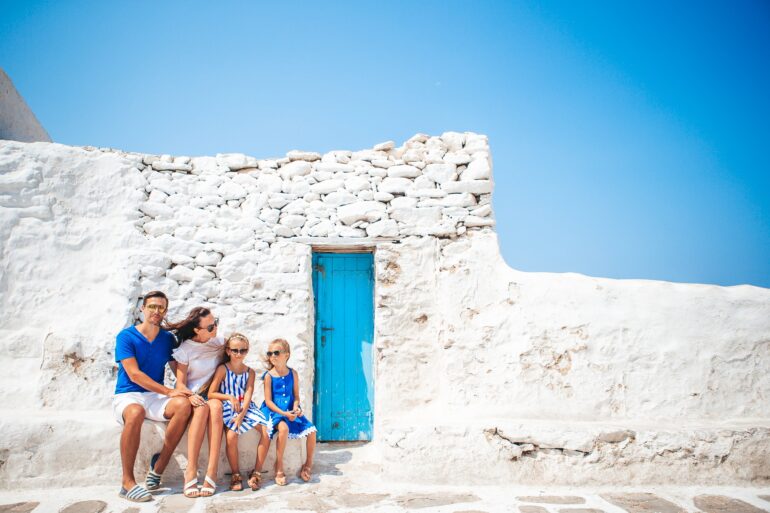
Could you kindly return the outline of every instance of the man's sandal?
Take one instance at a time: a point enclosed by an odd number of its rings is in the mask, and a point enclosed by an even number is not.
[[[305,465],[302,467],[298,473],[298,477],[304,481],[305,482],[311,481],[310,480],[312,476],[312,475],[310,467],[309,467]]]
[[[249,475],[247,483],[253,492],[260,488],[261,478],[262,480],[260,471],[254,469]]]
[[[231,480],[229,489],[232,491],[240,491],[243,489],[242,480],[240,473],[232,473]]]
[[[200,492],[200,497],[209,497],[215,494],[216,488],[216,482],[210,477],[207,474],[204,479],[204,486],[201,487]]]
[[[128,490],[122,487],[119,492],[119,497],[127,500],[133,502],[146,502],[154,500],[152,496],[143,486],[137,484]]]
[[[186,483],[183,488],[183,495],[188,498],[196,498],[200,496],[200,491],[198,488],[198,482],[197,478],[195,478]]]
[[[149,469],[145,481],[145,485],[146,489],[152,491],[156,490],[160,488],[161,478],[161,474],[155,472],[154,469],[156,463],[161,453],[157,453],[152,456]]]
[[[275,481],[276,485],[283,486],[287,485],[287,479],[285,473],[282,471],[277,471],[275,477]]]

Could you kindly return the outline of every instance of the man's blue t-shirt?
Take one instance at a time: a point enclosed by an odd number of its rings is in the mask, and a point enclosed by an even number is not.
[[[172,360],[172,353],[174,342],[174,336],[168,331],[160,330],[155,339],[151,342],[133,326],[121,331],[117,336],[115,358],[118,363],[118,375],[115,392],[116,394],[130,392],[147,392],[147,390],[131,381],[121,362],[125,358],[136,358],[139,369],[155,381],[161,384],[164,382],[165,366],[168,361]]]

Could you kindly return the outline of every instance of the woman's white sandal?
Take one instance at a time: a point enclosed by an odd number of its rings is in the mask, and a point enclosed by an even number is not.
[[[213,496],[216,490],[216,483],[213,479],[206,475],[204,479],[204,486],[200,490],[200,495],[198,496],[204,497],[208,497]]]
[[[183,495],[188,498],[196,498],[200,496],[200,491],[198,488],[198,482],[197,478],[195,478],[186,483],[183,488]]]

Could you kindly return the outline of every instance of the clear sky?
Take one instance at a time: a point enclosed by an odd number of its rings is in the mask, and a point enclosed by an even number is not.
[[[399,144],[417,132],[471,131],[488,134],[494,160],[496,216],[503,258],[514,268],[530,271],[572,271],[598,276],[770,287],[770,1],[627,2],[605,1],[522,2],[500,1],[325,2],[79,1],[53,2],[0,0],[0,63],[56,143],[106,146],[141,152],[199,155],[236,151],[267,158],[292,150],[362,149],[392,138]]]

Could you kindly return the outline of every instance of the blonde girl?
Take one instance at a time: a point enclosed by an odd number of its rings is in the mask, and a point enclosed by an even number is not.
[[[290,347],[285,339],[275,339],[268,346],[266,364],[268,371],[263,374],[265,400],[260,407],[264,415],[268,419],[267,430],[270,438],[277,434],[276,451],[276,470],[275,481],[277,485],[284,486],[287,482],[283,466],[283,456],[288,437],[294,439],[307,437],[307,458],[299,473],[299,477],[306,482],[311,480],[314,450],[316,443],[316,427],[303,415],[299,399],[299,378],[297,372],[286,365],[290,356]]]
[[[249,350],[249,341],[243,334],[234,333],[225,340],[225,362],[217,368],[211,384],[209,398],[222,400],[223,406],[223,421],[226,428],[226,452],[232,473],[230,490],[239,491],[243,489],[238,459],[238,436],[255,427],[259,428],[269,423],[263,413],[252,400],[256,373],[243,362]],[[249,484],[254,491],[259,487],[259,472],[255,469],[249,477]],[[269,440],[264,429],[260,429],[261,436],[260,445],[269,444]]]

